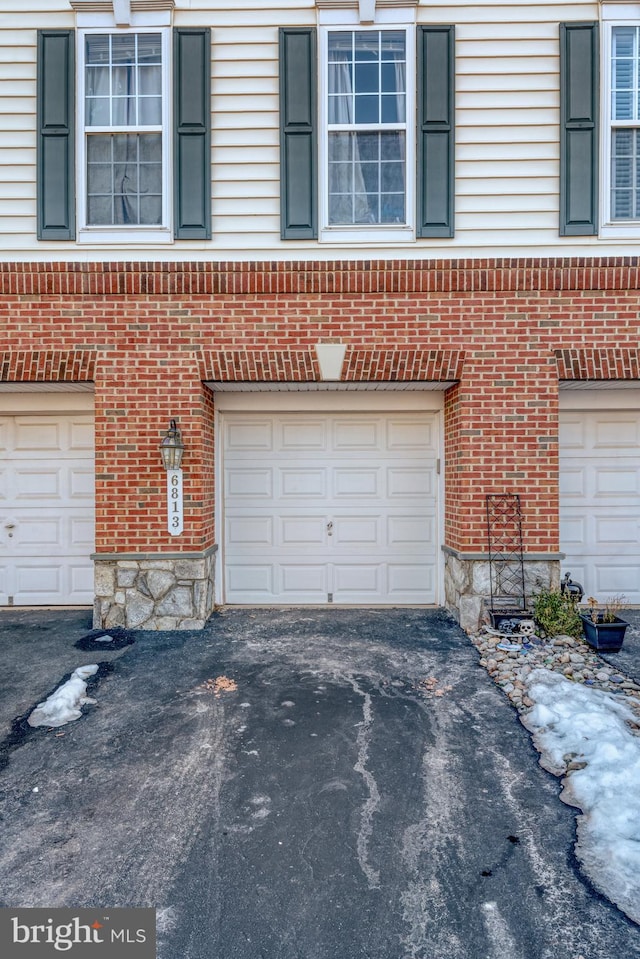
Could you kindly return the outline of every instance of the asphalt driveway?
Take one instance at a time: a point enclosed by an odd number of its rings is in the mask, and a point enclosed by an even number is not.
[[[135,633],[129,646],[123,633],[112,633],[118,643],[97,643],[85,612],[8,611],[0,614],[0,904],[14,906],[153,906],[158,908],[159,959],[603,959],[640,957],[640,929],[588,886],[574,861],[575,812],[558,801],[559,782],[543,770],[515,711],[477,662],[478,655],[463,632],[443,612],[428,610],[229,610],[216,614],[206,630],[195,633]],[[77,666],[104,663],[88,692],[97,700],[80,720],[58,729],[27,729],[23,718]]]

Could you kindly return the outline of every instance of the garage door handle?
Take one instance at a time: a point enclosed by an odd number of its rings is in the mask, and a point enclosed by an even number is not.
[[[327,524],[327,532],[329,536],[331,536],[333,532],[333,523],[334,522],[330,521]]]
[[[10,538],[13,536],[13,532],[12,532],[15,528],[15,524],[10,522],[6,523],[4,528],[8,531],[8,534]]]

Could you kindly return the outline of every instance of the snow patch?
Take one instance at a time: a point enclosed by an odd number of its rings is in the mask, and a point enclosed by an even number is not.
[[[94,664],[79,667],[74,671],[69,680],[56,689],[46,700],[35,708],[27,719],[28,724],[33,727],[45,726],[50,727],[58,727],[78,719],[82,714],[80,707],[85,704],[93,704],[97,701],[86,696],[87,680],[99,670],[98,665]]]
[[[540,765],[557,775],[564,776],[562,800],[581,809],[583,814],[578,820],[577,855],[593,884],[635,922],[640,923],[640,737],[634,734],[639,719],[632,710],[614,694],[569,682],[560,674],[536,668],[527,679],[528,695],[535,705],[521,720],[533,735],[535,745],[541,753]]]

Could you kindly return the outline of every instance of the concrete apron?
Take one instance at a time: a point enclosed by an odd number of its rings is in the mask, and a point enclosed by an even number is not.
[[[482,669],[467,637],[445,613],[432,610],[227,610],[216,615],[204,631],[113,633],[120,642],[133,637],[133,645],[97,644],[84,613],[13,612],[0,617],[1,816],[0,888],[3,906],[157,906],[160,959],[546,959],[640,957],[639,930],[585,884],[572,857],[576,813],[558,801],[559,782],[543,771],[515,712]],[[12,726],[79,664],[106,663],[90,694],[98,701],[76,722],[52,731]],[[88,636],[84,652],[73,644]]]

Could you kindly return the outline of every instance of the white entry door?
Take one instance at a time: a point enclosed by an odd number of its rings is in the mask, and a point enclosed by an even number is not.
[[[427,604],[436,602],[436,506],[437,416],[419,411],[393,414],[370,413],[291,413],[273,414],[225,413],[223,417],[224,453],[224,529],[225,602],[243,604]]]
[[[614,594],[623,593],[629,603],[640,604],[640,410],[611,410],[589,411],[576,410],[560,413],[560,548],[566,555],[562,568],[571,572],[571,578],[584,585],[586,597],[593,595],[600,601]]]
[[[89,557],[94,549],[94,417],[88,413],[62,414],[0,415],[0,605],[84,605],[93,603],[93,565]]]

